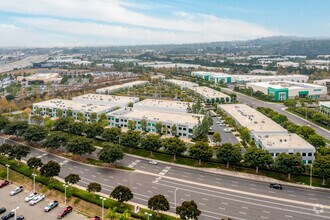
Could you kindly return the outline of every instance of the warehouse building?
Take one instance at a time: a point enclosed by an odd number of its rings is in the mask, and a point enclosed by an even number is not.
[[[227,105],[218,105],[222,110],[235,119],[236,123],[243,127],[247,127],[250,131],[251,139],[255,141],[256,145],[261,148],[268,151],[274,158],[280,153],[286,153],[291,154],[300,153],[302,157],[304,164],[311,164],[314,159],[315,149],[312,145],[296,134],[290,133],[285,129],[281,126],[272,120],[256,110],[244,104],[229,104]]]
[[[96,94],[86,94],[81,96],[73,97],[72,99],[73,101],[81,103],[90,104],[100,105],[112,107],[117,108],[126,107],[131,103],[135,103],[139,101],[139,97],[116,96],[112,95]]]
[[[254,92],[259,91],[267,95],[270,95],[274,97],[274,100],[279,101],[291,99],[298,97],[303,98],[308,97],[312,99],[321,99],[327,97],[327,87],[314,84],[302,83],[297,83],[288,81],[278,82],[267,82],[247,83],[246,86],[247,88],[251,88]]]
[[[84,115],[87,122],[91,122],[90,117],[92,113],[96,113],[97,117],[97,121],[102,113],[106,114],[112,111],[112,107],[92,104],[88,103],[90,104],[81,103],[70,100],[56,99],[51,99],[53,100],[49,100],[33,104],[32,113],[36,114],[39,110],[40,111],[40,115],[46,115],[50,117],[57,117],[57,110],[60,109],[63,111],[63,116],[65,117],[68,110],[72,110],[72,116],[76,119],[78,119],[78,113],[82,113]]]
[[[319,111],[324,114],[330,117],[330,101],[322,101],[324,102],[319,102]]]
[[[204,102],[209,103],[221,102],[222,103],[227,103],[231,102],[231,97],[223,93],[216,90],[212,89],[208,87],[204,87],[198,86],[199,87],[194,87],[192,90],[196,93],[200,95],[204,101]]]
[[[180,80],[174,79],[167,79],[166,82],[179,86],[181,90],[186,89],[186,88],[191,89],[195,87],[196,87],[200,86],[196,83],[191,82],[187,81]]]
[[[135,130],[142,130],[141,124],[141,120],[146,120],[147,124],[146,131],[153,133],[157,132],[156,131],[156,123],[161,123],[163,127],[163,133],[166,126],[168,133],[174,133],[171,130],[174,124],[176,128],[176,135],[189,138],[193,138],[193,130],[195,126],[199,126],[199,124],[202,120],[204,116],[199,114],[177,113],[173,112],[169,112],[157,111],[145,109],[124,108],[108,113],[107,115],[108,121],[108,125],[112,127],[118,127],[127,128],[130,120],[135,122]]]
[[[188,108],[192,108],[190,107],[194,104],[191,102],[185,102],[169,100],[148,99],[147,99],[143,100],[134,104],[134,109],[150,110],[157,111],[169,112],[178,113],[187,113]]]
[[[148,81],[142,81],[138,80],[140,81],[135,81],[128,83],[117,85],[107,87],[98,89],[96,91],[97,94],[109,94],[117,92],[131,88],[133,88],[141,86],[148,84]]]

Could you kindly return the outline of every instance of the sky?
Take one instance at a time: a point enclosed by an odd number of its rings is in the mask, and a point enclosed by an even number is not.
[[[172,44],[243,40],[272,36],[330,37],[330,0],[324,0],[23,0],[0,0],[0,47],[52,47],[75,46],[102,46],[148,44]]]

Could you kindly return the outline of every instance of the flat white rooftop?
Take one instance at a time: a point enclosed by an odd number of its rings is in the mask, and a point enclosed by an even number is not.
[[[320,89],[325,87],[320,85],[314,84],[304,83],[300,83],[288,81],[276,81],[274,82],[262,82],[248,83],[248,85],[255,85],[257,86],[266,88],[271,87],[275,89],[279,89],[288,88],[289,90],[292,89],[302,89],[311,88]]]
[[[37,103],[34,103],[33,106],[43,107],[45,108],[49,108],[53,109],[54,108],[59,109],[63,109],[65,110],[70,109],[74,111],[91,112],[102,112],[107,111],[111,109],[109,106],[105,106],[90,104],[81,103],[70,100],[56,99],[51,99],[53,100],[49,100]]]
[[[165,81],[175,84],[184,88],[191,88],[199,86],[197,85],[199,84],[188,81],[173,79],[168,79]]]
[[[74,96],[72,100],[76,102],[92,103],[93,104],[111,106],[119,106],[121,107],[126,106],[130,103],[134,103],[140,100],[136,97],[118,96],[111,95],[97,94],[86,94],[79,96],[75,97]]]
[[[176,113],[164,112],[158,111],[146,110],[131,108],[126,108],[124,109],[120,109],[107,114],[110,116],[120,116],[125,117],[129,119],[139,119],[139,120],[143,119],[162,122],[162,123],[166,123],[187,125],[191,127],[192,127],[198,124],[199,120],[198,121],[199,117],[201,122],[204,116],[200,114]]]
[[[225,104],[223,105],[219,105],[225,112],[231,116],[241,125],[248,128],[251,132],[282,132],[284,133],[288,131],[282,127],[278,124],[272,120],[256,110],[244,104]]]
[[[143,100],[134,104],[134,108],[141,108],[146,109],[150,108],[160,110],[164,110],[169,109],[167,110],[172,110],[180,112],[186,112],[189,105],[190,107],[194,104],[191,102],[185,102],[169,100],[148,99],[147,99]]]
[[[103,93],[107,91],[113,91],[131,87],[141,85],[148,83],[148,81],[144,81],[138,80],[139,81],[135,81],[131,82],[118,85],[114,85],[112,86],[101,88],[96,90],[97,93]]]
[[[327,108],[330,108],[330,101],[323,101],[321,102],[320,100],[319,105],[322,106],[323,106]]]
[[[261,75],[232,75],[235,79],[244,80],[261,79],[274,79],[278,78],[283,79],[290,79],[295,78],[308,79],[308,76],[304,75],[294,74],[290,75],[273,75],[269,76]]]
[[[315,151],[315,148],[310,144],[298,135],[293,133],[280,134],[276,133],[270,133],[266,135],[258,135],[258,139],[267,150],[272,150],[295,149],[306,150]]]
[[[216,90],[212,89],[208,87],[203,87],[204,86],[200,87],[197,87],[193,88],[193,92],[194,91],[199,94],[205,97],[206,98],[215,98],[219,97],[220,98],[224,98],[229,97],[229,96]]]

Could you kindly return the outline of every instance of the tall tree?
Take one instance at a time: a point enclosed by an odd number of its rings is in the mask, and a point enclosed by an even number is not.
[[[301,126],[297,129],[296,133],[301,136],[305,139],[309,139],[307,138],[311,135],[315,135],[315,130],[312,128],[308,126]]]
[[[90,114],[90,119],[91,123],[96,123],[97,121],[97,113],[94,112]]]
[[[111,127],[113,128],[108,128],[104,129],[104,131],[101,136],[101,137],[105,139],[106,141],[111,142],[116,144],[119,143],[119,139],[121,134],[121,128]]]
[[[192,145],[190,146],[189,151],[190,156],[197,158],[199,161],[199,165],[201,165],[201,161],[211,159],[213,155],[213,151],[211,147],[209,146],[207,142],[203,142],[199,141]]]
[[[86,124],[84,130],[84,132],[88,138],[95,138],[97,136],[101,136],[102,132],[103,134],[104,129],[100,124],[96,123],[89,123],[91,124]]]
[[[177,133],[177,128],[175,124],[173,124],[171,128],[171,133],[172,135],[176,135]]]
[[[215,132],[212,136],[213,142],[217,143],[217,144],[221,142],[222,140],[221,136],[219,132]]]
[[[132,192],[128,187],[121,185],[120,185],[113,189],[113,190],[109,196],[117,200],[120,204],[120,206],[122,206],[124,201],[125,202],[126,202],[132,199],[133,199],[134,196]]]
[[[115,161],[123,159],[124,155],[122,147],[120,145],[111,143],[104,143],[103,145],[103,149],[98,152],[98,159],[103,162],[106,163],[114,163]]]
[[[67,146],[66,144],[66,149],[70,152],[74,154],[81,155],[86,154],[90,154],[95,151],[95,147],[93,145],[93,141],[85,137],[81,137],[77,136],[68,141]]]
[[[40,174],[43,176],[47,177],[51,177],[58,176],[60,172],[61,168],[59,164],[57,162],[53,161],[49,161],[49,162],[43,165],[40,169]]]
[[[48,133],[46,129],[42,126],[38,126],[37,125],[33,126],[29,126],[25,131],[23,134],[24,139],[28,141],[32,141],[37,142],[42,140],[46,137]]]
[[[11,151],[13,147],[13,146],[6,143],[5,143],[1,145],[0,146],[0,154],[5,155],[9,154]]]
[[[4,129],[6,126],[6,125],[10,123],[7,117],[5,117],[0,115],[0,131]]]
[[[127,126],[129,130],[135,130],[136,126],[136,122],[132,120],[128,120],[128,122]]]
[[[180,155],[186,151],[187,149],[186,145],[184,141],[176,137],[170,137],[172,138],[168,138],[164,139],[162,144],[166,152],[167,152],[173,155],[175,157],[172,159],[176,160],[176,156],[179,155]]]
[[[65,183],[71,185],[71,186],[77,184],[81,179],[79,175],[77,174],[72,173],[70,174],[69,175],[65,177]]]
[[[87,187],[87,191],[93,194],[97,193],[95,192],[99,192],[103,189],[102,188],[100,184],[95,182],[90,182],[92,183],[89,183]]]
[[[317,149],[323,147],[327,146],[326,145],[326,142],[324,138],[322,136],[316,134],[310,135],[309,136],[307,140],[310,144],[311,144]]]
[[[11,149],[11,150],[8,155],[9,155],[9,158],[11,158],[15,159],[19,161],[22,159],[20,158],[26,157],[30,152],[30,148],[28,146],[22,145],[14,145]]]
[[[67,132],[68,132],[75,135],[81,135],[83,133],[86,126],[86,124],[82,122],[72,122],[68,124],[67,128]]]
[[[161,122],[157,122],[155,125],[156,133],[160,135],[162,134],[162,127],[163,127]]]
[[[56,120],[53,125],[55,130],[64,131],[66,131],[67,130],[70,123],[74,121],[73,120],[69,118],[61,118],[57,120]]]
[[[192,200],[190,201],[184,201],[181,205],[181,206],[176,207],[176,214],[178,214],[182,220],[189,220],[191,219],[198,220],[198,216],[202,215],[201,214],[201,212],[198,208],[197,204]]]
[[[140,122],[141,127],[142,131],[146,131],[147,129],[147,120],[146,119],[142,119]]]
[[[323,156],[317,156],[313,163],[314,173],[319,176],[322,177],[323,181],[322,180],[322,185],[326,185],[326,182],[327,178],[330,178],[330,154]]]
[[[291,154],[281,153],[275,158],[275,162],[274,166],[277,171],[283,172],[288,174],[288,179],[291,179],[291,174],[302,174],[305,168],[303,163],[299,154]]]
[[[28,127],[28,123],[25,121],[13,121],[6,125],[4,129],[4,133],[10,135],[14,135],[19,136],[23,134]]]
[[[259,148],[253,147],[248,147],[244,156],[244,161],[248,166],[252,166],[256,168],[256,173],[258,173],[259,168],[268,168],[273,162],[272,156],[269,153],[269,152]]]
[[[46,137],[46,139],[42,145],[46,148],[54,148],[54,149],[65,146],[68,141],[69,138],[68,137],[66,134],[59,133],[55,132],[57,133],[52,133],[52,134]]]
[[[166,196],[159,194],[152,197],[148,200],[148,208],[152,210],[157,212],[157,217],[159,217],[159,211],[167,211],[171,208],[170,207],[168,200],[164,197]]]
[[[235,165],[239,163],[242,159],[241,149],[239,146],[233,145],[229,143],[221,144],[218,150],[217,155],[218,160],[222,163],[226,163],[227,164],[227,168],[229,168],[230,163],[231,164]]]
[[[152,152],[157,150],[161,148],[162,144],[162,142],[159,135],[153,134],[149,134],[142,138],[140,144],[141,148],[145,150],[150,151],[151,156],[152,154]]]
[[[43,166],[43,163],[41,159],[36,157],[30,157],[32,158],[28,159],[27,164],[30,168],[34,170],[35,173],[35,170]]]
[[[120,143],[122,146],[131,148],[139,146],[140,141],[141,137],[140,132],[136,131],[130,131],[130,130],[125,133],[122,133],[120,137]]]

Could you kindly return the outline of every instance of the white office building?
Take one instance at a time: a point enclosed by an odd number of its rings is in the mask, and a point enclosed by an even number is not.
[[[121,91],[127,89],[142,86],[148,84],[148,81],[144,81],[138,80],[140,81],[135,81],[118,85],[111,86],[103,88],[97,89],[96,92],[98,94],[109,94]]]
[[[150,110],[155,111],[169,112],[176,113],[187,113],[187,109],[192,107],[193,103],[191,102],[185,102],[169,100],[149,99],[145,99],[145,100],[138,102],[134,104],[134,109]]]
[[[92,104],[106,106],[116,108],[126,107],[131,103],[133,104],[139,101],[139,97],[116,96],[112,95],[96,94],[84,94],[86,95],[76,96],[78,97],[73,97],[72,100],[76,102],[88,104]]]

